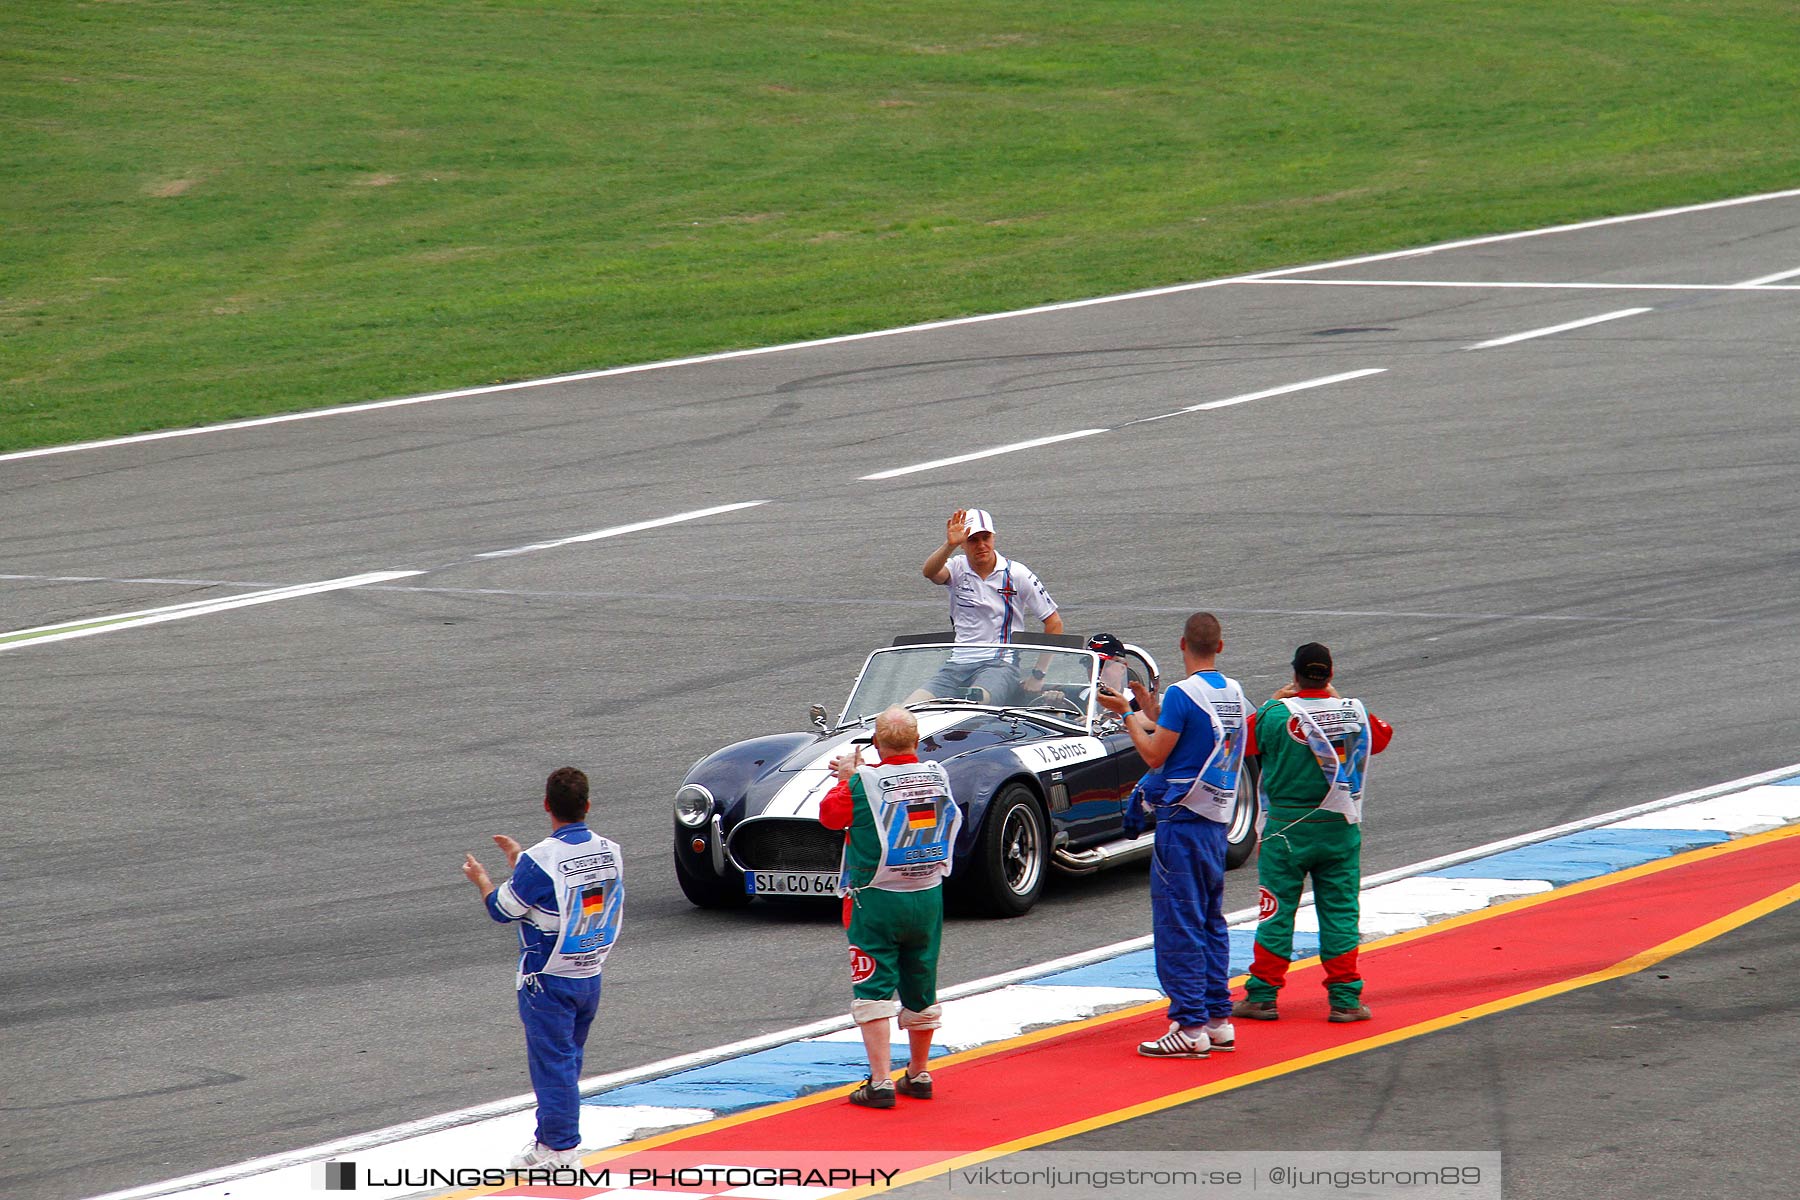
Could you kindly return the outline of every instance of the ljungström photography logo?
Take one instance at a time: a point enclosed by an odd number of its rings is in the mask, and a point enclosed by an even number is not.
[[[317,1186],[327,1190],[356,1190],[357,1186],[356,1163],[347,1161],[329,1161],[315,1165],[315,1181]]]

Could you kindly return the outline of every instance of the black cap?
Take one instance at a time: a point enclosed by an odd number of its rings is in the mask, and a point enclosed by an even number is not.
[[[1333,664],[1330,650],[1321,643],[1311,642],[1298,647],[1294,654],[1292,665],[1297,678],[1310,681],[1325,682],[1332,678]]]
[[[1123,657],[1126,651],[1123,642],[1115,636],[1108,633],[1098,633],[1090,637],[1086,643],[1086,648],[1104,657]]]

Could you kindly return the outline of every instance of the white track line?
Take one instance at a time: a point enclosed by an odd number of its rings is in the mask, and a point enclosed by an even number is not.
[[[1266,284],[1287,286],[1531,290],[1667,291],[1732,292],[1773,292],[1800,291],[1800,286],[1769,286],[1752,283],[1721,284],[1588,282],[1399,280],[1272,278],[1246,278],[1227,282],[1242,284]]]
[[[1113,429],[1092,428],[995,447],[960,455],[877,472],[859,477],[861,481],[879,481],[1039,447],[1117,431]],[[1253,401],[1292,393],[1382,373],[1386,368],[1367,368],[1188,406],[1170,413],[1125,422],[1118,429],[1190,413],[1224,408]]]
[[[662,527],[763,505],[769,501],[755,501],[730,504],[602,529],[578,535],[501,550],[476,554],[476,559],[489,559],[513,556],[572,544],[602,540],[626,534]]]
[[[1103,428],[1091,428],[994,447],[974,452],[882,471],[858,477],[863,481],[883,480],[936,469],[1062,442],[1079,439],[1110,432]]]
[[[1366,368],[1272,388],[1219,400],[1192,405],[1180,411],[1186,412],[1211,411],[1261,399],[1273,397],[1384,373],[1387,368]]]
[[[1501,337],[1466,346],[1465,350],[1476,350],[1504,346],[1653,311],[1650,307],[1634,307]]]
[[[1800,275],[1800,268],[1795,268],[1745,281],[1737,286],[1745,288],[1758,288]]]
[[[1438,253],[1443,251],[1798,197],[1799,188],[1548,227],[1486,236],[1240,276],[1184,284],[873,331],[527,380],[210,425],[0,454],[2,462],[391,408],[442,400],[492,394],[845,343],[1188,292],[1231,283],[1273,281],[1285,276]]]
[[[1321,270],[1415,257],[1452,250],[1694,213],[1781,199],[1800,197],[1800,188],[1668,208],[1521,231],[1463,239],[1419,248],[1364,255],[1309,267],[1297,267],[1250,274],[1239,279],[1258,281]]]
[[[1167,413],[1136,419],[1124,423],[1118,428],[1123,429],[1134,425],[1160,421],[1194,412],[1224,408],[1243,403],[1304,390],[1386,372],[1386,368],[1368,368],[1329,376],[1189,406]]]
[[[114,632],[120,630],[173,621],[235,609],[421,575],[422,570],[380,571],[305,584],[282,587],[220,599],[196,601],[150,609],[90,618],[0,633],[0,651]]]
[[[535,1094],[527,1093],[322,1144],[214,1169],[206,1172],[105,1194],[94,1200],[145,1200],[348,1154],[534,1107]],[[1489,843],[1364,878],[1365,889],[1663,809],[1718,796],[1786,778],[1800,771],[1799,763]],[[583,1080],[580,1090],[585,1096],[800,1040],[851,1029],[853,1022],[846,1014]],[[1150,934],[941,989],[940,998],[948,1000],[994,991],[1009,985],[1098,962],[1152,945]],[[1225,915],[1229,924],[1245,922],[1257,915],[1252,906]]]

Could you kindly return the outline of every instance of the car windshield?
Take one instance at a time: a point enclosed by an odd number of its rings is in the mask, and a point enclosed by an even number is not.
[[[878,713],[890,705],[936,701],[1036,709],[1069,722],[1086,725],[1092,712],[1091,697],[1098,658],[1089,651],[1020,644],[963,643],[907,646],[878,650],[870,657],[844,709],[839,723],[849,723]],[[1041,683],[1032,672],[1043,671]]]

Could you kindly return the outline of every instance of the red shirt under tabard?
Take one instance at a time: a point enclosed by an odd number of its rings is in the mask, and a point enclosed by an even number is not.
[[[844,829],[846,842],[849,837],[849,830],[854,818],[854,800],[848,780],[840,780],[823,798],[820,805],[819,820],[827,829]],[[919,763],[917,754],[899,754],[891,756],[882,756],[879,765],[902,765]],[[843,904],[843,923],[848,929],[853,898],[846,895]]]
[[[819,814],[820,821],[826,828],[846,830],[846,840],[854,815],[853,799],[848,780],[841,780],[822,798]],[[881,757],[879,765],[904,765],[920,762],[916,754],[900,754]]]

